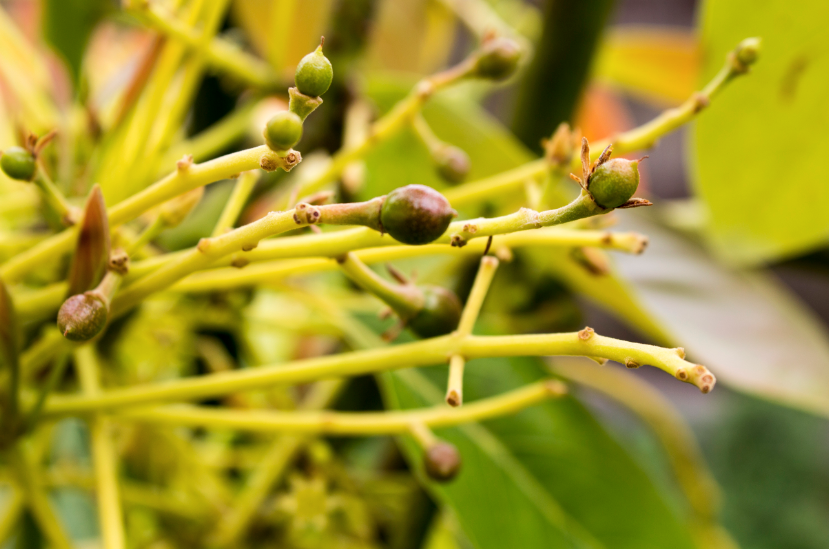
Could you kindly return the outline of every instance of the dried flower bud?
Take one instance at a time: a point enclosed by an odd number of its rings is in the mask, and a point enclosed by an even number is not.
[[[440,482],[446,482],[454,478],[459,472],[461,465],[461,458],[457,449],[454,445],[447,442],[438,442],[432,446],[425,452],[424,459],[424,467],[427,474],[431,479]]]
[[[459,183],[465,179],[470,169],[470,161],[469,157],[462,149],[450,145],[446,145],[435,150],[433,154],[433,158],[436,164],[439,175],[446,181],[450,183]]]
[[[482,45],[480,54],[476,60],[475,69],[475,75],[481,77],[496,80],[502,80],[507,78],[513,74],[517,68],[521,55],[521,49],[518,43],[508,38],[500,37],[487,39]]]
[[[418,245],[430,243],[443,235],[456,213],[444,196],[432,188],[422,185],[409,185],[396,189],[388,194],[381,208],[380,219],[384,230],[397,240],[405,244]]]
[[[588,186],[589,191],[598,205],[606,209],[612,209],[623,205],[631,198],[638,188],[639,181],[638,160],[629,160],[622,158],[616,158],[600,164],[590,176]]]
[[[408,327],[419,336],[423,338],[438,337],[448,334],[457,329],[462,310],[462,306],[457,296],[451,291],[441,287],[433,286],[420,286],[424,300],[423,308],[407,322]]]
[[[36,167],[36,160],[33,154],[29,151],[21,147],[15,146],[4,150],[0,159],[0,167],[5,174],[9,177],[16,180],[31,181],[35,175]]]
[[[106,304],[99,296],[92,292],[74,295],[65,301],[58,312],[57,325],[64,337],[72,341],[86,341],[91,339],[101,332],[107,321],[108,312]]]
[[[333,79],[333,69],[331,63],[325,56],[322,51],[322,44],[315,51],[305,56],[298,65],[295,74],[295,82],[296,86],[301,93],[311,97],[318,97],[325,93],[329,88]]]
[[[263,132],[263,135],[268,146],[272,150],[277,152],[289,150],[298,143],[302,136],[303,130],[303,125],[302,120],[296,113],[289,111],[281,111],[272,117],[267,123]]]

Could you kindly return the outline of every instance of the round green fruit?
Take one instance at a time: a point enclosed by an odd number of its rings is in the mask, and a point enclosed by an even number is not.
[[[424,299],[424,304],[421,310],[407,322],[407,326],[421,338],[428,338],[446,335],[456,330],[461,316],[462,306],[457,296],[452,292],[444,288],[435,286],[420,286]]]
[[[72,341],[86,341],[91,339],[101,332],[106,324],[108,314],[106,304],[97,296],[88,292],[72,296],[65,301],[58,312],[57,325],[64,337]]]
[[[521,49],[516,41],[506,38],[501,37],[488,40],[481,45],[481,53],[477,60],[475,69],[478,76],[495,80],[502,80],[507,78],[513,74],[517,68],[521,55]]]
[[[632,198],[638,187],[639,181],[638,160],[633,161],[622,158],[617,158],[608,161],[596,168],[589,180],[588,189],[597,204],[606,209],[612,209],[622,205]]]
[[[36,168],[36,161],[34,155],[27,150],[21,147],[14,146],[4,150],[0,159],[0,166],[5,174],[12,179],[29,181],[34,177]]]
[[[267,122],[263,134],[268,147],[272,150],[276,152],[289,150],[298,143],[302,136],[303,132],[303,125],[302,121],[298,115],[289,111],[280,111]]]
[[[424,468],[428,476],[432,479],[439,482],[446,482],[454,478],[459,472],[461,465],[461,458],[457,449],[454,445],[447,442],[438,442],[429,448],[424,455]]]
[[[412,245],[418,245],[430,243],[444,234],[456,213],[442,194],[427,186],[414,184],[398,188],[387,195],[381,208],[380,219],[383,230],[400,242]]]
[[[295,83],[298,90],[303,94],[312,97],[318,97],[325,93],[329,88],[333,79],[333,69],[331,63],[325,56],[322,51],[322,47],[320,45],[315,51],[305,56],[298,65],[295,74]]]

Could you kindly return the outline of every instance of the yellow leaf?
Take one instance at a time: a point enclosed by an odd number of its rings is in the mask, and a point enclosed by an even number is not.
[[[594,77],[607,83],[618,86],[642,99],[662,106],[679,104],[686,99],[696,88],[700,63],[699,43],[690,29],[664,27],[626,26],[613,28],[608,32],[593,68]]]

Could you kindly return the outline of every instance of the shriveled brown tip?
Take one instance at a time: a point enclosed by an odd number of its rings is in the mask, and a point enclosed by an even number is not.
[[[629,369],[636,369],[642,366],[641,365],[641,364],[629,357],[627,358],[626,358],[624,362],[625,366]]]
[[[259,162],[260,168],[266,171],[270,172],[275,171],[278,167],[278,162],[272,157],[270,153],[265,153],[260,157]]]
[[[447,404],[453,407],[457,407],[461,405],[462,401],[460,395],[456,391],[452,390],[447,394],[446,399]]]
[[[544,386],[547,393],[552,396],[557,397],[566,395],[568,392],[568,387],[563,383],[557,380],[550,379],[543,382]]]
[[[675,376],[676,378],[680,380],[685,381],[688,379],[688,374],[686,370],[683,368],[681,368],[676,371]]]
[[[586,341],[590,339],[594,334],[595,336],[595,330],[590,327],[585,327],[585,328],[578,332],[578,336],[581,341]]]
[[[648,246],[649,242],[649,237],[645,235],[638,235],[638,241],[637,246],[634,250],[634,254],[641,254],[645,251]]]
[[[685,349],[682,347],[678,347],[674,349],[674,350],[681,359],[685,359],[686,355]]]
[[[708,393],[712,390],[713,386],[712,384],[705,384],[701,386],[700,385],[700,390],[703,394],[707,394]]]
[[[640,198],[636,198],[634,197],[629,200],[620,206],[617,207],[621,209],[635,208],[637,207],[652,206],[653,204],[652,202],[646,199]]]

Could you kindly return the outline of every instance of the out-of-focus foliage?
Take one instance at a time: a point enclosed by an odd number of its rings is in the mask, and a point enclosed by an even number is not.
[[[719,257],[730,263],[753,264],[792,256],[812,249],[826,242],[829,235],[829,218],[825,214],[825,206],[829,201],[829,186],[824,172],[825,152],[829,143],[829,136],[825,130],[829,123],[826,99],[829,94],[829,40],[825,25],[829,17],[829,4],[822,0],[802,1],[795,5],[784,0],[770,0],[759,3],[752,0],[704,1],[700,14],[703,61],[700,82],[705,82],[718,70],[721,58],[741,36],[762,37],[763,63],[752,69],[751,80],[736,81],[731,89],[713,102],[708,113],[697,122],[694,134],[693,173],[695,186],[709,213],[708,235]]]

